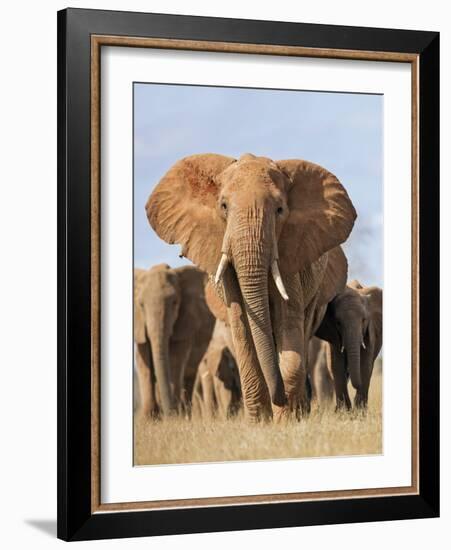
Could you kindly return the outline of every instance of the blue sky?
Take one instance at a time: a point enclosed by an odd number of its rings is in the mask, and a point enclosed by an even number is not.
[[[182,157],[193,154],[211,152],[237,157],[246,152],[269,157],[273,159],[302,158],[320,164],[335,174],[347,190],[358,213],[358,219],[345,247],[350,266],[348,278],[358,278],[362,283],[383,285],[383,230],[383,97],[379,95],[277,90],[149,84],[134,84],[134,246],[135,266],[145,268],[164,261],[174,267],[190,261],[178,258],[179,246],[166,244],[153,232],[147,221],[144,206],[153,188],[172,165]]]

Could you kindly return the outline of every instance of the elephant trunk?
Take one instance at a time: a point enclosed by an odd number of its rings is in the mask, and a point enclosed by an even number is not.
[[[174,408],[173,400],[169,376],[170,369],[169,354],[169,337],[167,332],[164,328],[164,323],[161,323],[160,326],[152,327],[150,338],[152,353],[152,357],[155,374],[158,387],[162,410],[164,415],[167,416],[173,412]]]
[[[361,346],[360,331],[356,337],[358,330],[356,328],[351,336],[345,337],[345,344],[347,364],[348,370],[351,380],[353,386],[357,391],[361,385],[360,362],[360,344]]]
[[[273,404],[279,406],[286,405],[286,398],[282,376],[278,364],[275,348],[269,308],[268,285],[268,277],[270,265],[272,258],[273,231],[264,226],[262,219],[254,215],[253,223],[247,223],[245,231],[236,233],[236,238],[232,246],[233,261],[243,299],[246,314],[258,360]]]

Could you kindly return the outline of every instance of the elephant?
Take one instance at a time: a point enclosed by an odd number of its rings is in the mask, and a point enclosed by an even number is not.
[[[187,397],[191,392],[197,367],[209,343],[214,325],[214,318],[206,304],[204,290],[206,279],[205,274],[192,265],[172,269],[166,264],[159,264],[147,270],[135,269],[134,278],[134,339],[136,346],[136,368],[140,392],[142,413],[147,417],[157,417],[161,414],[167,416],[189,406]],[[189,374],[188,380],[185,373]]]
[[[312,399],[320,406],[326,405],[333,400],[334,393],[334,388],[333,381],[328,366],[328,355],[329,351],[327,342],[326,342],[315,336],[310,340],[309,347],[309,351],[308,372],[312,389]]]
[[[223,418],[229,418],[238,412],[241,400],[241,390],[238,369],[234,358],[233,345],[229,328],[224,322],[217,319],[211,340],[198,369],[192,399],[194,412],[205,418],[211,418],[215,416]]]
[[[357,281],[353,280],[329,304],[325,315],[316,333],[320,338],[328,342],[330,347],[329,368],[333,378],[336,397],[337,408],[352,408],[347,385],[348,375],[356,392],[354,402],[355,408],[367,408],[368,394],[374,363],[382,347],[382,310],[383,294],[382,289],[376,286],[364,287]]]
[[[327,304],[345,285],[347,277],[347,261],[339,245],[347,239],[357,215],[347,192],[334,175],[320,166],[304,160],[274,160],[245,153],[239,159],[211,153],[186,156],[172,166],[152,191],[146,204],[147,217],[152,228],[167,243],[181,245],[181,253],[209,275],[209,284],[219,297],[216,318],[226,317],[231,331],[240,378],[246,417],[252,421],[272,418],[279,420],[307,409],[305,390],[308,341]]]

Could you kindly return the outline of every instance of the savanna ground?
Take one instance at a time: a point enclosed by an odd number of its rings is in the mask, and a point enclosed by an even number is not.
[[[310,415],[300,421],[290,421],[285,424],[264,423],[256,424],[247,423],[242,414],[228,420],[212,419],[214,420],[174,418],[152,421],[142,419],[139,414],[135,414],[134,451],[134,465],[189,463],[312,457],[348,455],[382,454],[382,374],[380,369],[375,367],[371,383],[368,409],[366,413],[355,411],[335,412],[335,405],[321,409],[313,407]],[[353,392],[351,387],[350,394],[353,399]]]

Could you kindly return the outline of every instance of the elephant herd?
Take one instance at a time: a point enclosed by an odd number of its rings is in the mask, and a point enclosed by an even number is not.
[[[320,400],[335,397],[337,408],[366,408],[374,361],[382,348],[382,290],[377,287],[365,287],[355,280],[347,284],[348,263],[341,246],[348,238],[357,215],[347,192],[334,175],[318,165],[302,160],[273,161],[268,158],[246,154],[237,159],[215,154],[201,154],[187,157],[177,162],[158,183],[147,201],[146,212],[150,225],[159,237],[168,243],[181,245],[180,255],[189,259],[194,265],[172,269],[164,263],[145,270],[135,269],[134,324],[136,362],[142,414],[155,418],[174,414],[230,417],[242,408],[248,420],[297,418],[309,412],[312,399]],[[348,378],[356,391],[353,406],[348,393]]]

